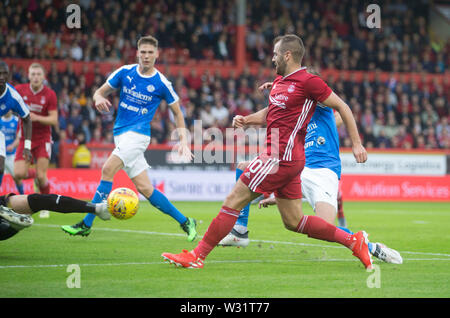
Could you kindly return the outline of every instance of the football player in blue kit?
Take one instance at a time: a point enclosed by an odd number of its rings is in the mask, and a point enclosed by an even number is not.
[[[25,144],[24,145],[24,155],[26,160],[30,161],[32,157],[31,154],[31,144],[32,124],[28,107],[20,95],[13,86],[8,83],[9,71],[9,67],[4,61],[0,61],[0,117],[9,112],[10,110],[17,114],[22,118],[24,129]],[[2,182],[5,167],[6,153],[5,135],[0,131],[0,187]]]
[[[5,140],[6,153],[5,166],[5,172],[10,174],[13,178],[15,182],[17,188],[20,194],[24,194],[24,188],[22,182],[14,178],[14,160],[16,152],[16,148],[18,144],[19,140],[19,136],[17,130],[19,120],[17,116],[12,113],[14,112],[10,111],[0,118],[0,131],[4,134]]]
[[[305,166],[300,176],[303,196],[313,208],[316,215],[333,224],[337,215],[338,203],[339,182],[341,175],[341,162],[339,154],[339,140],[337,128],[343,123],[338,113],[334,113],[333,109],[323,106],[318,103],[315,111],[307,127],[307,133],[305,137]],[[233,229],[218,245],[223,246],[239,246],[246,247],[249,243],[247,225],[248,224],[249,206],[246,206],[241,212]],[[398,252],[388,247],[381,243],[374,243],[368,242],[369,252],[374,256],[385,262],[398,264],[402,264],[402,257]],[[276,204],[275,199],[270,197],[264,199],[259,202],[259,207],[265,207]],[[239,163],[236,173],[237,179],[245,168],[248,162]],[[266,83],[260,86],[260,90],[269,89],[272,83]],[[342,229],[350,233],[351,231],[345,227],[339,226]]]
[[[138,64],[124,65],[112,73],[107,80],[95,93],[93,97],[97,110],[101,112],[108,111],[111,106],[107,96],[115,91],[121,92],[113,131],[115,148],[103,166],[101,180],[93,199],[92,203],[98,203],[106,199],[112,188],[114,175],[121,169],[125,171],[141,194],[155,207],[175,219],[188,236],[188,241],[193,241],[197,235],[196,228],[196,221],[192,218],[184,216],[161,192],[154,188],[147,173],[149,166],[144,156],[145,151],[150,143],[151,121],[161,101],[165,100],[173,112],[180,141],[178,151],[179,155],[192,160],[193,156],[189,147],[185,130],[184,116],[180,108],[179,99],[171,84],[164,75],[155,68],[155,62],[158,57],[158,40],[151,36],[143,36],[137,43],[137,52]],[[89,214],[80,222],[72,226],[66,225],[61,228],[69,234],[86,236],[90,234],[92,225],[95,215]]]

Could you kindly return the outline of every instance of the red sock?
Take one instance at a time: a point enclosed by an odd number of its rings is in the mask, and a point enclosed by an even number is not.
[[[40,192],[42,194],[50,194],[50,185],[48,181],[47,182],[44,186],[39,186]]]
[[[29,169],[28,170],[28,174],[26,179],[35,179],[36,177],[36,170],[31,168]]]
[[[308,237],[314,238],[316,239],[339,243],[351,249],[353,244],[352,235],[342,230],[331,224],[319,217],[311,215],[304,215],[300,221],[297,227],[296,231],[308,235]]]
[[[213,220],[209,226],[205,234],[202,239],[194,250],[195,254],[200,258],[205,259],[212,250],[232,229],[240,213],[240,210],[231,209],[223,205],[218,215]]]

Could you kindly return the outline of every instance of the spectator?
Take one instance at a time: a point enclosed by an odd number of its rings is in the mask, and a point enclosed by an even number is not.
[[[213,114],[211,109],[212,107],[210,103],[208,101],[204,106],[200,112],[200,120],[201,118],[203,128],[209,128],[213,126],[214,126],[216,120]]]
[[[221,98],[216,98],[215,100],[215,104],[211,109],[211,114],[213,117],[217,126],[224,128],[228,126],[229,118],[229,114],[230,116],[228,109],[225,107],[223,102]]]

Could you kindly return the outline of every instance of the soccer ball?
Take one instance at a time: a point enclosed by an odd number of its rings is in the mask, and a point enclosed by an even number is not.
[[[107,201],[107,206],[109,211],[115,218],[123,220],[128,219],[132,217],[137,213],[139,205],[139,200],[137,195],[132,189],[121,187],[123,188],[117,188],[111,192],[108,196]]]

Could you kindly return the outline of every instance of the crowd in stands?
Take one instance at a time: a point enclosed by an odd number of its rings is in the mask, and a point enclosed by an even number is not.
[[[273,79],[262,73],[263,68],[271,68],[273,34],[295,33],[301,35],[307,49],[304,64],[319,69],[355,70],[392,72],[399,75],[384,83],[376,77],[358,82],[352,78],[334,77],[324,78],[331,87],[346,100],[354,112],[366,146],[382,148],[414,148],[425,149],[450,148],[449,97],[450,85],[448,77],[444,83],[407,80],[401,76],[402,72],[412,72],[440,74],[448,70],[450,59],[450,43],[431,42],[427,28],[427,1],[383,1],[382,29],[367,29],[365,4],[357,0],[327,1],[254,0],[247,2],[247,49],[249,61],[261,61],[261,72],[252,74],[246,69],[243,74],[223,78],[212,70],[199,74],[193,66],[191,73],[186,76],[175,74],[168,76],[180,97],[187,125],[191,130],[195,119],[201,119],[204,127],[229,127],[233,115],[254,112],[267,105],[267,98],[257,90],[259,84]],[[76,143],[78,133],[82,132],[87,142],[112,142],[112,126],[115,110],[101,115],[94,110],[92,98],[93,92],[105,81],[107,74],[101,74],[99,70],[85,71],[79,76],[74,73],[70,61],[119,61],[125,64],[135,62],[136,39],[141,35],[151,34],[158,38],[161,51],[159,66],[166,65],[169,50],[173,49],[184,54],[176,54],[175,63],[188,59],[198,60],[213,59],[232,61],[234,57],[236,28],[235,6],[233,1],[219,0],[178,1],[174,0],[121,1],[104,1],[80,0],[82,29],[67,29],[65,8],[71,1],[45,1],[27,0],[12,6],[0,1],[0,57],[39,59],[63,59],[69,61],[66,72],[58,72],[54,66],[47,72],[48,84],[57,92],[61,127],[54,131],[54,139]],[[163,102],[152,123],[152,143],[166,143],[174,126],[168,106]],[[13,83],[27,82],[26,71],[12,66]],[[348,147],[349,141],[345,129],[340,129],[341,144]],[[113,105],[117,105],[118,96],[113,96]]]
[[[80,0],[81,29],[71,29],[66,26],[67,18],[66,7],[74,1],[65,0],[61,1],[52,0],[44,1],[18,1],[16,5],[0,2],[0,56],[47,59],[68,59],[87,61],[112,61],[133,62],[136,42],[140,36],[150,34],[158,38],[161,49],[176,48],[178,58],[201,60],[212,58],[224,60],[234,59],[236,27],[236,7],[234,1],[222,0],[195,0],[187,1],[165,0],[128,0],[102,1]],[[450,41],[443,43],[430,38],[428,27],[428,1],[377,1],[382,9],[382,23],[380,29],[367,29],[367,3],[357,0],[324,1],[268,0],[248,0],[246,21],[248,28],[246,41],[249,59],[262,62],[270,67],[272,52],[272,42],[275,35],[290,33],[301,35],[309,51],[305,58],[305,64],[323,68],[358,70],[376,70],[400,72],[423,71],[442,74],[449,65]]]

